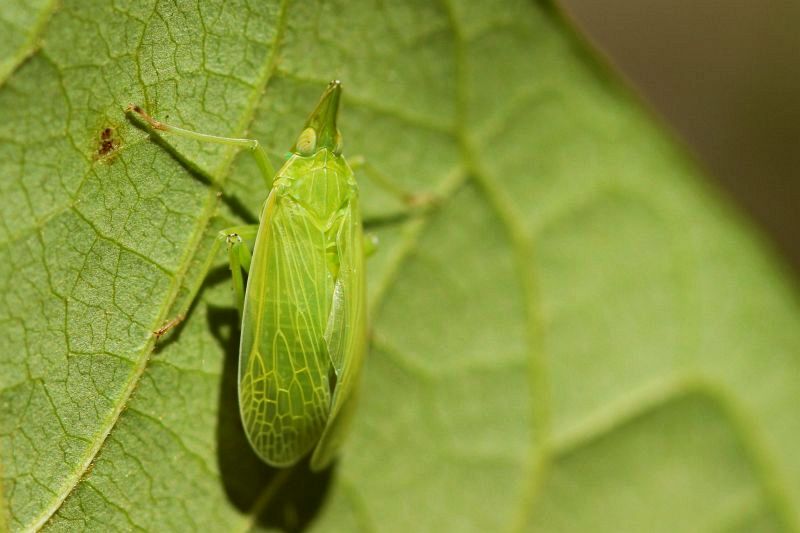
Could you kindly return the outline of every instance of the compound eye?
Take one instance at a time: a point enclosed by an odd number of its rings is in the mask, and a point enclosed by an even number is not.
[[[305,156],[312,155],[316,148],[317,135],[314,129],[309,127],[304,129],[299,136],[296,142],[296,151],[300,154]]]

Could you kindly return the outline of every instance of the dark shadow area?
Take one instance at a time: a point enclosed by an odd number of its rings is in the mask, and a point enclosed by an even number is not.
[[[372,216],[363,220],[363,224],[364,230],[373,230],[396,225],[401,224],[408,221],[411,217],[410,213],[403,211],[392,213],[386,215]]]
[[[220,388],[219,420],[217,428],[218,450],[218,462],[224,487],[229,500],[244,513],[255,513],[259,524],[289,532],[302,531],[309,525],[322,506],[331,480],[331,468],[321,473],[312,473],[305,462],[293,467],[286,478],[286,472],[266,465],[254,452],[248,442],[241,423],[238,402],[238,355],[239,331],[238,314],[234,308],[209,307],[208,314],[209,329],[226,354]]]
[[[373,230],[404,223],[416,218],[434,213],[439,210],[448,199],[447,197],[429,195],[422,198],[421,202],[416,204],[410,204],[405,208],[400,210],[379,214],[372,214],[363,218],[362,222],[364,230]],[[458,189],[451,191],[448,196],[456,194],[463,186],[463,183]]]
[[[258,524],[271,530],[276,529],[290,533],[302,532],[307,530],[323,506],[332,480],[334,467],[329,468],[322,472],[311,472],[306,460],[293,468],[288,478],[282,485],[271,500],[258,511],[256,520]]]

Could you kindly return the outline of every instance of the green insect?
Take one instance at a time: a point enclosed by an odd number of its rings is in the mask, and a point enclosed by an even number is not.
[[[336,125],[342,87],[338,80],[330,83],[296,141],[286,162],[276,173],[257,140],[219,137],[177,128],[155,120],[137,106],[128,107],[158,130],[199,140],[250,148],[270,191],[262,210],[259,225],[230,228],[220,234],[227,243],[233,283],[241,319],[238,382],[240,413],[248,440],[259,456],[271,466],[286,467],[295,464],[312,450],[311,469],[324,469],[335,457],[354,407],[365,348],[366,326],[365,279],[365,250],[357,184],[350,166],[342,155],[342,137]],[[170,325],[157,331],[159,337]],[[245,286],[243,271],[248,273]]]

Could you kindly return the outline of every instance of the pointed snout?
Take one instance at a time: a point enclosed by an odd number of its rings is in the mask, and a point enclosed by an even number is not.
[[[337,119],[341,96],[342,89],[340,80],[332,80],[322,95],[318,104],[307,120],[306,126],[314,129],[317,135],[317,149],[326,148],[332,150],[336,149],[338,132],[337,125]]]

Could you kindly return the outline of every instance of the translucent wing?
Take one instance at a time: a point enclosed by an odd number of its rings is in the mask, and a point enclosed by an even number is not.
[[[327,327],[335,280],[327,265],[325,231],[315,226],[301,206],[273,189],[265,206],[249,273],[243,314],[239,368],[239,389],[240,409],[247,436],[253,447],[265,461],[275,466],[289,466],[305,455],[319,440],[329,418],[331,396],[329,379],[331,364],[324,336]]]
[[[355,397],[365,348],[366,330],[365,276],[364,267],[363,235],[357,196],[354,194],[342,215],[335,237],[339,268],[332,297],[332,303],[325,334],[325,338],[332,364],[336,371],[337,382],[332,401],[328,424],[311,460],[312,469],[318,470],[327,466],[336,454],[346,431],[356,401]]]

